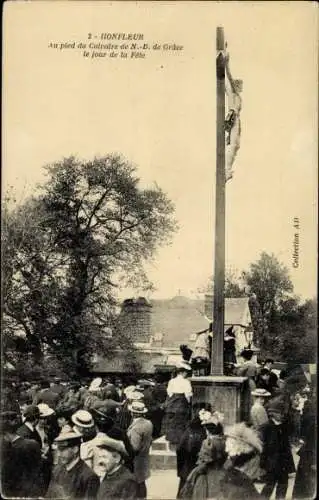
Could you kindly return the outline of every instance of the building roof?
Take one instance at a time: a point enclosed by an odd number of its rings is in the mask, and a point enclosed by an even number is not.
[[[101,356],[94,364],[92,371],[94,372],[115,373],[128,373],[132,372],[132,368],[128,367],[125,359],[120,354],[109,359],[105,358]],[[140,372],[145,373],[153,373],[155,364],[162,365],[166,360],[161,353],[149,353],[139,352],[138,357],[138,361],[140,365]]]
[[[192,299],[182,296],[178,296],[171,299],[151,300],[152,307],[151,324],[151,334],[154,335],[159,333],[163,334],[163,346],[178,346],[183,343],[192,345],[191,335],[206,329],[209,327],[209,321],[205,314],[205,301],[198,299]],[[225,298],[225,325],[243,325],[243,323],[248,306],[248,298],[241,298],[231,299]]]
[[[225,325],[237,325],[248,326],[244,318],[247,308],[249,308],[249,300],[247,296],[243,298],[225,298]]]

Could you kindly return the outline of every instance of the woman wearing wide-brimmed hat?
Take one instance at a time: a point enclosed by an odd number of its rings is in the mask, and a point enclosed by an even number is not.
[[[250,393],[253,398],[253,404],[250,410],[250,421],[253,427],[258,431],[260,427],[264,424],[268,422],[268,415],[266,410],[264,406],[266,400],[271,399],[271,393],[266,390],[262,388],[257,388]]]
[[[191,418],[191,410],[192,388],[191,384],[188,378],[192,370],[190,364],[185,361],[181,361],[176,367],[177,375],[169,381],[167,388],[167,399],[164,405],[165,412],[162,424],[162,431],[166,438],[171,444],[176,445],[180,443],[183,434]]]
[[[260,495],[254,485],[254,481],[260,476],[260,455],[262,451],[262,443],[257,433],[253,428],[249,427],[243,422],[234,425],[225,431],[226,441],[225,448],[228,458],[224,466],[225,471],[220,481],[220,491],[216,498],[227,500],[256,500]]]
[[[190,473],[180,493],[180,498],[187,498],[195,500],[200,499],[200,500],[216,498],[218,497],[220,490],[220,481],[224,474],[223,468],[227,455],[225,449],[225,437],[221,435],[210,436],[203,441],[201,449],[198,457],[197,464]]]

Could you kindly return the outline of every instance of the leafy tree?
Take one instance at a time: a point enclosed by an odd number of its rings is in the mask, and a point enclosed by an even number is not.
[[[225,290],[224,294],[225,298],[237,298],[246,297],[247,295],[245,288],[243,284],[240,276],[237,271],[231,269],[227,269],[225,275]],[[213,293],[214,285],[214,279],[212,275],[208,281],[208,283],[204,286],[199,288],[197,292],[204,293]]]
[[[225,280],[225,297],[235,298],[249,295],[249,304],[254,334],[253,343],[260,348],[260,354],[263,358],[270,356],[278,360],[294,364],[316,362],[317,344],[317,304],[315,300],[306,300],[303,304],[298,297],[292,295],[293,287],[287,269],[274,255],[263,252],[258,260],[250,265],[248,271],[244,271],[240,274],[227,270]],[[213,287],[213,279],[211,278],[208,284],[198,291],[212,293]]]
[[[109,339],[108,333],[111,327],[116,334],[115,321],[116,293],[119,286],[150,286],[144,270],[144,263],[152,258],[158,247],[169,242],[171,236],[176,229],[176,223],[173,217],[174,206],[158,186],[151,189],[141,189],[134,167],[118,155],[110,155],[90,161],[80,161],[74,157],[66,158],[47,167],[47,181],[42,188],[40,194],[12,210],[5,207],[3,220],[4,294],[4,324],[7,337],[18,331],[23,332],[28,350],[40,363],[44,355],[55,356],[69,373],[81,367],[89,367],[92,352],[97,352],[111,355],[115,348],[132,349],[132,340],[125,331]]]
[[[292,297],[280,302],[277,309],[273,313],[269,329],[270,337],[272,340],[272,354],[275,354],[280,360],[291,363],[315,363],[317,351],[317,305],[315,300],[306,300],[303,304],[298,297]]]
[[[272,315],[278,306],[281,300],[287,297],[289,293],[293,291],[293,287],[287,268],[276,258],[274,254],[269,255],[264,251],[257,262],[251,264],[248,271],[243,273],[243,278],[249,288],[250,294],[255,298],[256,320],[259,330],[259,342],[261,346],[266,348],[269,341],[269,327]]]

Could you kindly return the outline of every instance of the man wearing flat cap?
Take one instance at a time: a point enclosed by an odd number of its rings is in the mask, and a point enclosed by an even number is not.
[[[54,441],[56,448],[57,464],[53,472],[46,498],[52,498],[89,499],[95,499],[99,488],[99,478],[80,458],[81,435],[76,431],[69,427],[65,427]]]
[[[124,461],[127,456],[127,452],[123,442],[109,437],[105,435],[99,439],[97,443],[98,453],[96,459],[95,470],[97,470],[101,482],[97,498],[97,500],[132,500],[138,498],[138,488],[134,475],[124,466]]]

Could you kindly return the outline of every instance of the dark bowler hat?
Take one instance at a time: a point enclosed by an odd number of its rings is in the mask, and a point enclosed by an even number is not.
[[[78,410],[78,407],[72,407],[62,406],[56,410],[56,414],[57,418],[63,418],[70,419],[73,414]]]
[[[107,411],[103,408],[104,409],[92,409],[91,412],[95,422],[99,427],[103,426],[104,427],[109,428],[113,426],[114,424],[114,420]]]
[[[267,408],[267,412],[270,414],[277,414],[284,415],[286,410],[284,401],[283,401],[280,399],[275,399],[274,397],[274,399],[270,401]]]
[[[31,405],[27,407],[24,412],[24,416],[27,421],[32,420],[34,420],[40,418],[40,411],[37,405]]]

